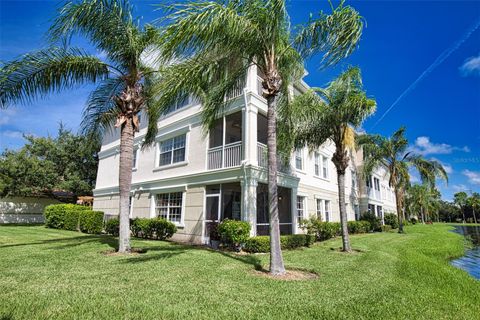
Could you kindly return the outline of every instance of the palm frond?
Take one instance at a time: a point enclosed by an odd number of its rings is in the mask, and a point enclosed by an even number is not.
[[[113,129],[114,123],[121,111],[116,105],[112,97],[119,95],[124,88],[124,81],[119,78],[111,78],[104,81],[93,91],[88,98],[83,114],[82,121],[80,127],[81,132],[86,135],[92,134],[94,135],[103,136],[104,132]]]
[[[342,59],[350,55],[357,47],[361,37],[364,23],[362,18],[356,10],[349,6],[344,6],[342,1],[337,8],[334,9],[330,15],[320,11],[318,18],[312,19],[305,25],[301,27],[295,39],[295,44],[304,57],[309,57],[318,53],[323,54],[323,58],[322,63],[324,67],[333,65],[337,63]]]
[[[4,108],[7,104],[16,103],[29,103],[50,93],[72,88],[76,85],[102,80],[108,77],[109,73],[109,66],[94,56],[89,55],[80,49],[72,48],[65,49],[61,48],[49,48],[25,55],[3,66],[0,73],[0,106]]]

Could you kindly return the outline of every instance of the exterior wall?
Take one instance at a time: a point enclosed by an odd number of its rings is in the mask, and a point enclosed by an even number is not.
[[[57,200],[48,198],[26,197],[14,197],[10,198],[4,198],[0,199],[0,223],[44,223],[43,212],[45,207],[51,204],[57,204],[62,203]]]

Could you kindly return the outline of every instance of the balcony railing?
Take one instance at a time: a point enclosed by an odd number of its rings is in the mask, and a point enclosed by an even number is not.
[[[208,169],[210,170],[240,166],[242,158],[242,141],[237,142],[212,148],[208,150]]]
[[[257,142],[257,157],[259,167],[268,168],[268,149],[266,145],[259,142]],[[287,157],[283,155],[277,154],[277,166],[279,171],[283,173],[287,173],[289,174],[292,172],[289,161],[289,157]]]

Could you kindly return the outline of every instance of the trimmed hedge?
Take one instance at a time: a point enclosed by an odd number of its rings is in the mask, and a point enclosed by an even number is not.
[[[347,224],[349,234],[353,234],[368,233],[371,228],[370,222],[368,221],[348,221]]]
[[[134,237],[144,238],[148,239],[165,240],[173,236],[173,235],[177,230],[176,225],[162,218],[136,218],[130,221],[130,229]],[[118,236],[119,232],[119,218],[114,218],[108,220],[105,224],[105,232],[112,235]]]
[[[307,247],[314,243],[314,237],[306,234],[296,234],[294,235],[288,235],[280,236],[281,247],[283,250],[294,249],[301,247]],[[248,238],[245,242],[243,250],[250,253],[266,253],[270,252],[270,236],[257,236],[255,237]]]
[[[385,214],[384,219],[385,225],[389,225],[393,228],[391,229],[396,229],[399,227],[398,220],[398,216],[392,213],[387,213],[389,214]]]
[[[74,231],[81,231],[87,233],[101,233],[103,226],[103,212],[98,211],[94,211],[89,207],[72,204],[56,204],[47,206],[44,211],[45,225],[46,227],[51,228],[62,229]]]
[[[319,219],[315,217],[306,220],[302,220],[300,227],[305,230],[307,234],[312,236],[318,241],[322,241],[327,240],[336,236],[340,235],[341,233],[340,223],[334,222],[324,222]]]
[[[360,220],[363,221],[368,221],[370,224],[370,230],[368,231],[382,231],[381,226],[382,228],[381,219],[377,217],[374,213],[365,212],[361,217]]]
[[[235,220],[225,219],[218,226],[217,231],[222,243],[228,246],[233,247],[238,247],[242,244],[249,238],[251,226],[248,222]]]
[[[381,227],[383,233],[384,232],[388,232],[392,230],[392,229],[391,225],[386,225],[388,224],[384,225]]]

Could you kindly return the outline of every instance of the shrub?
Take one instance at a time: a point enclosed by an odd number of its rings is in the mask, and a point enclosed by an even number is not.
[[[372,213],[367,212],[363,214],[362,215],[360,220],[364,221],[368,221],[370,224],[370,230],[368,231],[381,231],[381,221],[380,219],[376,217],[376,215]]]
[[[384,219],[385,225],[389,225],[393,228],[391,229],[396,229],[399,227],[398,223],[398,219],[397,215],[396,215],[392,213],[387,213],[386,215],[385,213]]]
[[[117,218],[111,218],[105,222],[105,226],[104,228],[106,233],[114,236],[118,236],[119,234],[119,219]]]
[[[294,249],[305,246],[309,246],[313,243],[312,239],[315,239],[307,234],[297,234],[293,235],[285,235],[280,237],[281,247],[283,250]],[[244,248],[245,252],[256,253],[268,253],[270,250],[270,236],[257,236],[249,238],[245,241]]]
[[[45,223],[46,227],[76,231],[80,230],[80,212],[87,211],[91,211],[91,208],[83,206],[72,204],[58,204],[47,206],[44,211]]]
[[[104,213],[100,211],[85,210],[81,210],[79,213],[79,228],[81,232],[92,234],[97,234],[101,233],[103,229],[103,225]]]
[[[143,237],[147,239],[148,235],[144,233],[148,230],[148,226],[150,219],[146,218],[136,218],[131,221],[130,226],[131,231],[133,236],[136,237]]]
[[[392,230],[392,226],[387,224],[383,225],[381,228],[383,233],[384,232],[388,232]]]
[[[136,232],[139,235],[144,238],[163,240],[167,239],[173,236],[173,235],[177,230],[176,226],[172,223],[162,218],[150,218],[152,219],[144,218],[138,218],[135,224]]]
[[[250,232],[250,225],[248,222],[235,220],[225,219],[218,226],[218,234],[223,244],[229,246],[238,247],[242,244],[248,239]]]
[[[369,221],[348,221],[347,224],[349,234],[354,234],[365,233],[369,232],[370,228],[371,228],[370,223]]]
[[[307,234],[315,237],[319,241],[327,240],[336,236],[340,234],[340,223],[327,222],[323,222],[319,219],[315,217],[306,220],[302,220],[300,227],[305,230]]]

